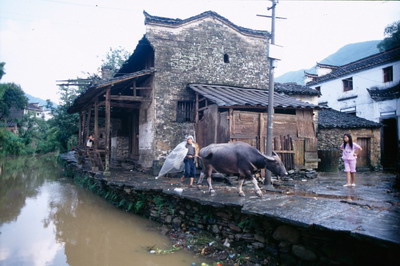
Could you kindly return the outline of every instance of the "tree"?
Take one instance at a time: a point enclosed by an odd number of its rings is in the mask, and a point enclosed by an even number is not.
[[[20,86],[14,83],[1,83],[0,86],[0,119],[4,119],[8,117],[10,113],[10,109],[13,107],[20,110],[25,108],[26,107],[28,103],[28,99],[26,97],[24,92]]]
[[[378,44],[378,48],[381,52],[400,46],[400,20],[389,25],[385,28],[384,33],[386,37]]]
[[[113,49],[111,47],[102,62],[101,68],[106,67],[106,66],[111,68],[113,74],[115,74],[126,60],[128,59],[130,54],[124,48],[120,47]]]
[[[60,145],[61,151],[66,151],[70,148],[68,144],[73,136],[77,135],[78,129],[79,118],[78,114],[69,114],[67,111],[82,90],[83,89],[75,86],[59,86],[60,100],[60,105],[53,110],[53,118],[49,120],[50,125],[52,129],[52,133]]]
[[[0,62],[0,80],[1,80],[5,73],[4,66],[5,66],[5,62]]]

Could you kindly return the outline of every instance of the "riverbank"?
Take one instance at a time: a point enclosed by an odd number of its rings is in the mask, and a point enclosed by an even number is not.
[[[236,264],[305,264],[314,265],[345,264],[349,265],[373,263],[383,265],[389,265],[397,261],[396,251],[400,249],[400,216],[399,195],[392,187],[395,177],[385,173],[360,173],[357,188],[346,188],[342,186],[344,180],[342,174],[322,174],[316,179],[305,181],[280,181],[275,184],[279,191],[264,191],[264,199],[259,199],[252,191],[252,186],[245,186],[246,197],[239,198],[235,188],[221,183],[215,183],[217,193],[211,197],[206,191],[206,185],[200,189],[188,188],[175,178],[165,178],[157,180],[143,173],[119,169],[112,169],[111,176],[105,177],[100,173],[84,169],[78,163],[73,152],[61,156],[66,170],[78,183],[123,209],[149,218],[162,224],[162,232],[169,235],[175,243],[227,265]]]

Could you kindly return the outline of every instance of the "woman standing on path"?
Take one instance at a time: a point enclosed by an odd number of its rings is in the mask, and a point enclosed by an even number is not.
[[[187,142],[185,147],[189,150],[188,151],[184,160],[185,170],[184,177],[181,178],[181,181],[183,181],[185,177],[190,179],[189,180],[189,187],[193,187],[193,182],[196,175],[195,158],[198,157],[198,148],[197,150],[192,136],[188,136],[187,138]]]
[[[343,143],[340,147],[340,148],[343,152],[342,158],[344,162],[345,170],[344,170],[346,173],[347,183],[343,186],[348,187],[352,186],[352,187],[356,186],[355,183],[356,163],[358,152],[362,150],[362,149],[357,143],[353,143],[352,136],[349,134],[344,134],[343,139]]]

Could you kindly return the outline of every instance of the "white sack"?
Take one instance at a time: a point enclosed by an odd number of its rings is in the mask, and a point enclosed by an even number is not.
[[[168,173],[175,173],[183,171],[184,165],[183,166],[183,161],[187,154],[188,150],[186,146],[187,141],[183,141],[175,147],[167,157],[156,179],[163,176]]]

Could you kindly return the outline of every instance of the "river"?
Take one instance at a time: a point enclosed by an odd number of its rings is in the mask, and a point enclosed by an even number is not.
[[[141,217],[136,216],[117,209],[100,198],[74,184],[70,179],[62,177],[62,173],[54,155],[33,156],[11,159],[0,159],[0,265],[83,265],[87,266],[94,265],[146,265],[150,266],[163,265],[192,265],[193,262],[200,263],[201,259],[185,251],[180,251],[165,255],[151,254],[149,249],[171,249],[172,245],[168,238],[160,234],[157,228],[159,225]]]

